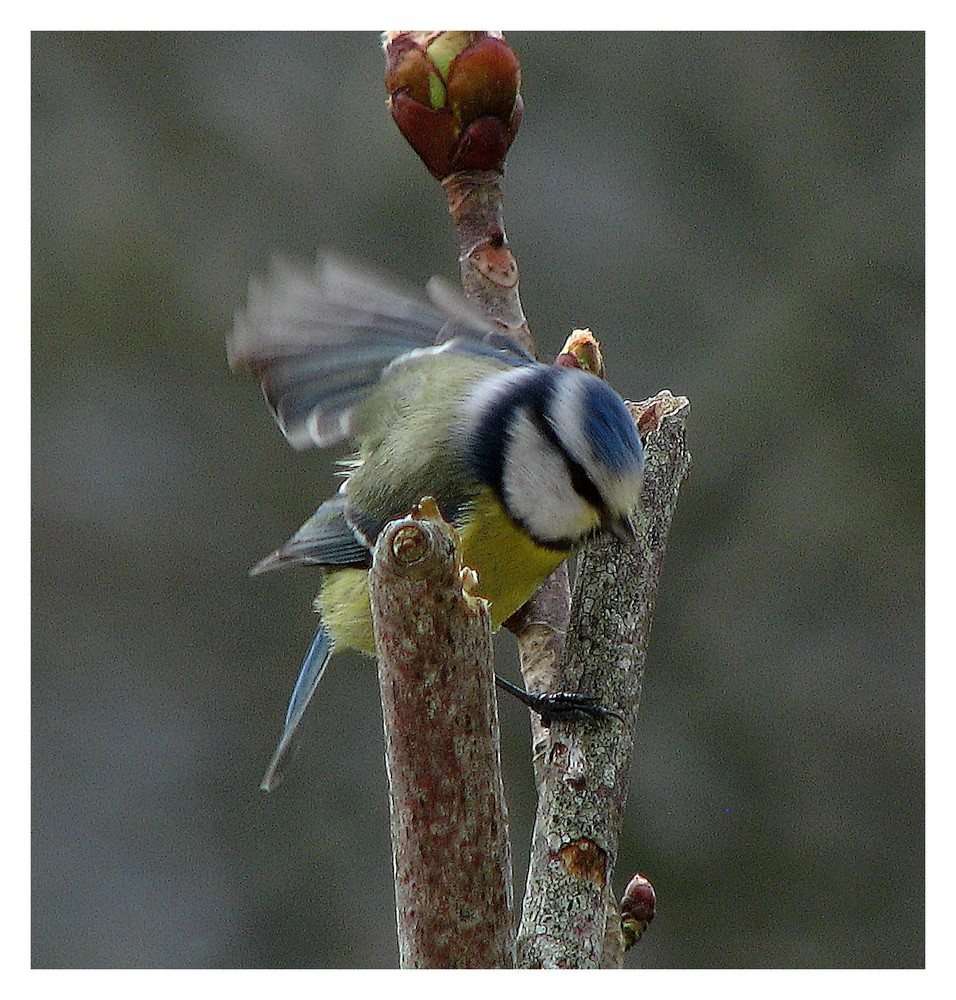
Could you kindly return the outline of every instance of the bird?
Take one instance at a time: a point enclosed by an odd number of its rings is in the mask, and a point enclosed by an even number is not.
[[[323,449],[351,441],[355,451],[341,461],[343,483],[283,545],[251,567],[252,576],[293,566],[320,567],[321,585],[313,604],[321,619],[295,683],[278,743],[260,785],[269,792],[281,781],[295,735],[334,650],[351,649],[375,656],[367,575],[376,538],[388,522],[407,515],[425,496],[434,498],[442,515],[459,533],[462,563],[477,572],[477,594],[489,602],[492,630],[497,630],[581,544],[602,530],[633,543],[632,513],[638,505],[645,462],[641,439],[624,402],[604,379],[578,367],[540,363],[471,303],[438,279],[429,281],[426,299],[409,294],[389,281],[324,254],[311,267],[278,258],[266,278],[251,278],[245,309],[238,311],[226,346],[230,367],[257,377],[270,411],[288,443],[297,450]],[[498,678],[507,690],[527,694]]]

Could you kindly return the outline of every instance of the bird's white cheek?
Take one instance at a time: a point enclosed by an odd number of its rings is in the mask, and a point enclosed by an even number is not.
[[[599,522],[598,512],[579,495],[572,484],[564,458],[540,432],[527,415],[521,414],[509,429],[502,478],[503,499],[509,512],[537,541],[548,542],[575,541],[593,529]]]

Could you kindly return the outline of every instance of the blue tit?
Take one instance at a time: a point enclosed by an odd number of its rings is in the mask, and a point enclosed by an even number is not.
[[[251,281],[247,309],[239,314],[227,348],[231,365],[257,375],[271,411],[286,439],[296,449],[324,448],[352,438],[358,450],[344,463],[343,484],[284,545],[256,565],[251,574],[297,565],[321,567],[324,576],[314,606],[322,621],[300,670],[277,748],[261,783],[265,791],[276,787],[294,735],[334,649],[354,649],[375,656],[367,577],[376,538],[387,522],[406,515],[425,495],[435,497],[442,515],[460,533],[462,562],[477,571],[477,592],[490,603],[491,625],[495,630],[531,597],[549,575],[587,538],[602,529],[632,539],[629,515],[637,505],[642,481],[643,450],[635,425],[621,398],[601,378],[579,369],[538,363],[458,295],[432,281],[429,302],[418,301],[337,263],[322,260],[312,272],[277,263],[266,282]]]

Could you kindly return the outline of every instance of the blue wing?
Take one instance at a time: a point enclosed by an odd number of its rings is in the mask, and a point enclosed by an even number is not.
[[[368,547],[359,540],[346,516],[346,502],[343,494],[338,494],[322,504],[292,537],[278,549],[263,559],[250,570],[250,576],[297,565],[371,567],[371,556]]]
[[[294,745],[295,733],[323,675],[332,652],[332,640],[324,626],[320,625],[301,667],[288,707],[283,729],[275,751],[262,778],[260,788],[265,791],[273,791],[282,779],[288,756]]]
[[[353,415],[391,361],[416,349],[447,343],[450,350],[496,357],[512,366],[532,363],[529,355],[459,296],[434,283],[430,303],[406,295],[373,278],[328,259],[321,259],[312,273],[284,262],[276,262],[267,281],[250,281],[247,309],[238,315],[227,349],[232,367],[248,369],[261,379],[264,394],[277,422],[289,442],[298,449],[331,446],[351,435]]]

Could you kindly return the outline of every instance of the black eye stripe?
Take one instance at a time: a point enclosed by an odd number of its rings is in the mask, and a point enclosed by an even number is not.
[[[541,409],[526,411],[535,426],[544,437],[550,442],[563,458],[572,485],[575,490],[586,502],[599,511],[603,511],[606,507],[599,491],[581,464],[574,459],[569,453],[550,422],[546,419]]]
[[[467,453],[470,464],[478,479],[492,488],[501,500],[507,436],[507,429],[519,413],[526,414],[533,425],[561,456],[573,488],[579,496],[598,511],[605,511],[606,505],[598,489],[581,464],[569,453],[546,415],[555,394],[556,383],[561,374],[560,369],[535,366],[534,375],[514,382],[507,391],[503,392],[484,413],[477,426]]]

